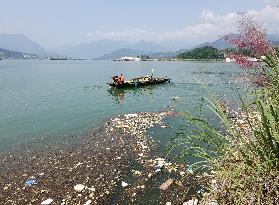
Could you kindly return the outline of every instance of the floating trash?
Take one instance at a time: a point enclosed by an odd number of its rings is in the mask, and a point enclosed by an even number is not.
[[[53,199],[49,198],[48,199],[42,202],[41,201],[41,205],[47,205],[52,203],[53,201]]]
[[[79,192],[80,192],[86,187],[82,184],[78,184],[74,186],[74,189]]]
[[[191,174],[195,173],[193,172],[193,168],[192,165],[189,165],[188,169],[186,170]]]
[[[25,185],[30,186],[37,184],[37,180],[33,178],[30,178],[26,180]]]
[[[162,190],[165,190],[169,188],[169,186],[173,184],[174,182],[174,180],[173,179],[169,179],[163,183],[159,188]]]
[[[123,188],[129,185],[127,184],[129,183],[127,183],[123,181],[122,182],[121,184]]]

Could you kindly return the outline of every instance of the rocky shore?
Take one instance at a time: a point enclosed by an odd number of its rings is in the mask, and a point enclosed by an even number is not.
[[[51,148],[49,144],[39,150],[26,147],[25,150],[0,155],[0,179],[1,183],[0,190],[0,198],[1,204],[78,204],[167,204],[181,204],[186,200],[185,195],[185,186],[189,187],[195,183],[200,183],[202,176],[197,177],[187,172],[188,168],[185,164],[172,163],[161,156],[154,156],[153,152],[156,147],[156,142],[148,136],[147,131],[154,126],[159,126],[163,129],[167,127],[164,123],[164,118],[176,115],[177,114],[167,110],[166,112],[129,114],[113,118],[105,122],[98,128],[76,139],[77,142],[69,146],[56,145]],[[202,187],[196,186],[197,190],[190,191],[193,195],[197,192],[202,190]],[[181,180],[187,175],[190,180]],[[187,195],[188,199],[191,199],[191,195]]]

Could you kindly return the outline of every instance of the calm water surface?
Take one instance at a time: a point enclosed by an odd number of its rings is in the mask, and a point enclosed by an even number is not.
[[[159,111],[171,106],[177,111],[194,110],[202,95],[202,90],[195,79],[205,82],[209,89],[226,98],[236,98],[236,94],[232,90],[232,85],[228,82],[242,72],[236,65],[219,62],[124,62],[100,61],[38,61],[16,60],[1,60],[0,65],[0,149],[1,151],[15,143],[29,138],[74,135],[84,132],[106,119],[119,114],[143,111]],[[172,83],[156,86],[151,86],[140,89],[132,89],[119,91],[111,90],[107,84],[111,76],[123,73],[127,79],[139,76],[150,74],[153,68],[155,76],[168,76],[172,79]],[[173,97],[178,97],[174,102]]]

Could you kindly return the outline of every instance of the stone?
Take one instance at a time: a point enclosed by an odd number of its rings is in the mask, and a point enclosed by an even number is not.
[[[169,179],[162,184],[161,185],[159,188],[162,190],[165,190],[169,188],[169,186],[173,184],[174,182],[174,180],[173,179]]]

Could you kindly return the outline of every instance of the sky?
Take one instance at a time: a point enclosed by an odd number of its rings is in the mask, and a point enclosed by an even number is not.
[[[65,45],[72,45],[100,40],[104,39],[137,41],[141,40],[158,42],[164,44],[177,44],[181,43],[192,44],[215,40],[221,35],[236,31],[236,20],[238,12],[247,12],[253,16],[267,29],[269,33],[275,33],[279,34],[279,8],[277,5],[278,0],[147,0],[78,0],[0,0],[0,11],[1,15],[0,24],[0,33],[10,33],[23,34],[44,47],[53,47]]]

